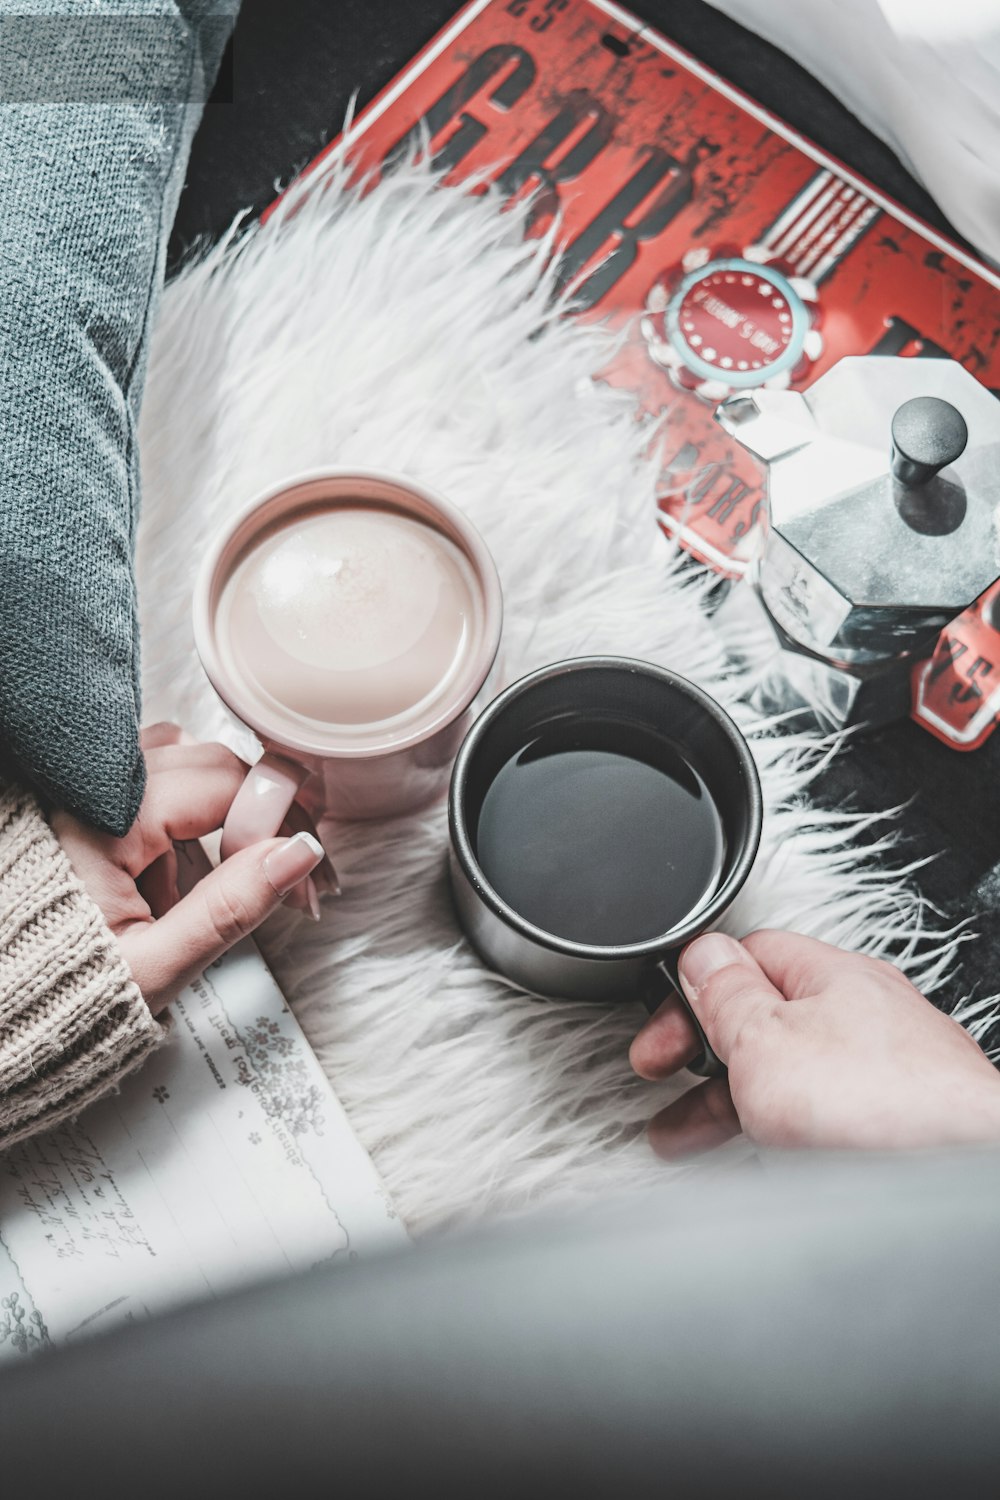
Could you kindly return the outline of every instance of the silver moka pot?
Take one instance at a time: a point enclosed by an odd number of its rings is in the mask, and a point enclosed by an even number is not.
[[[909,677],[914,661],[931,653],[940,629],[966,608],[1000,575],[1000,402],[956,361],[869,356],[843,358],[803,393],[762,389],[733,396],[717,407],[716,421],[766,467],[768,503],[763,544],[746,583],[734,588],[718,616],[731,649],[754,673],[756,706],[768,711],[802,710],[824,729],[883,724],[910,711]]]

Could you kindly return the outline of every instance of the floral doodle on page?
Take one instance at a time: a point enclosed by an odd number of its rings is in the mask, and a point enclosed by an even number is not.
[[[0,1299],[0,1346],[8,1342],[21,1355],[34,1352],[51,1343],[49,1334],[41,1314],[36,1308],[30,1312],[21,1304],[19,1294],[14,1292]]]
[[[258,1075],[263,1086],[262,1104],[268,1114],[281,1119],[294,1138],[312,1131],[322,1137],[325,1120],[322,1108],[322,1093],[318,1086],[310,1081],[308,1069],[294,1041],[283,1033],[279,1025],[266,1017],[259,1017],[254,1024],[242,1030],[241,1037],[248,1059]]]

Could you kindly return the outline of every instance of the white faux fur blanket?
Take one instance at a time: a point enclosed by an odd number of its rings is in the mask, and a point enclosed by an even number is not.
[[[196,661],[189,619],[193,574],[209,533],[262,487],[304,469],[331,464],[388,467],[429,483],[469,513],[495,553],[506,597],[506,658],[512,677],[554,659],[604,652],[637,656],[675,668],[715,694],[751,731],[765,791],[766,828],[757,870],[724,923],[736,935],[762,925],[786,926],[897,960],[926,990],[943,980],[956,938],[926,945],[926,916],[903,876],[885,869],[886,840],[862,851],[855,846],[856,820],[810,807],[805,794],[819,747],[749,723],[704,609],[704,585],[683,575],[655,525],[654,466],[630,401],[591,382],[609,354],[607,333],[558,316],[541,246],[523,242],[521,218],[488,198],[436,187],[424,170],[409,167],[364,196],[338,182],[290,212],[222,243],[172,282],[163,299],[143,416],[144,513],[140,546],[147,719],[175,718],[203,738],[230,735]],[[483,969],[455,928],[445,881],[446,816],[442,805],[417,818],[334,829],[331,847],[346,890],[317,927],[277,919],[262,944],[293,1007],[411,1230],[517,1210],[564,1195],[598,1194],[663,1177],[644,1139],[644,1122],[685,1083],[650,1086],[631,1075],[625,1053],[643,1013],[538,1000]]]

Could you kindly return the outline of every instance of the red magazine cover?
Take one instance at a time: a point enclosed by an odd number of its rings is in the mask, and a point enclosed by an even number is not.
[[[534,229],[542,233],[558,215],[560,281],[572,289],[578,314],[627,327],[627,341],[606,378],[635,391],[645,411],[664,415],[660,519],[693,554],[718,571],[737,578],[752,552],[763,501],[761,472],[713,420],[714,407],[732,391],[763,385],[802,389],[845,355],[951,356],[1000,395],[1000,278],[629,13],[606,0],[473,0],[365,110],[352,128],[352,152],[361,171],[377,171],[426,144],[451,182],[480,173],[508,198],[534,195]],[[954,748],[974,749],[1000,720],[1000,587],[995,586],[943,633],[933,658],[915,667],[913,716]],[[306,170],[316,173],[336,142]]]

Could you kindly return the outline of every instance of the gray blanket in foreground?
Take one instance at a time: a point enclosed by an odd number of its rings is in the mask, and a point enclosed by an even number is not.
[[[86,5],[0,0],[0,675],[0,758],[55,802],[116,835],[130,827],[143,794],[145,773],[139,742],[139,658],[133,561],[138,502],[137,428],[150,323],[162,278],[166,245],[191,141],[235,14],[238,0],[100,0]]]
[[[298,1277],[126,1329],[8,1369],[0,1379],[0,1437],[5,1493],[43,1496],[90,1492],[80,1477],[96,1474],[102,1500],[349,1496],[353,1500],[429,1496],[462,1500],[946,1500],[996,1493],[1000,1459],[1000,1305],[996,1249],[1000,1240],[1000,1154],[970,1149],[933,1156],[770,1158],[765,1171],[695,1171],[641,1200],[605,1203],[587,1215],[520,1223]]]

